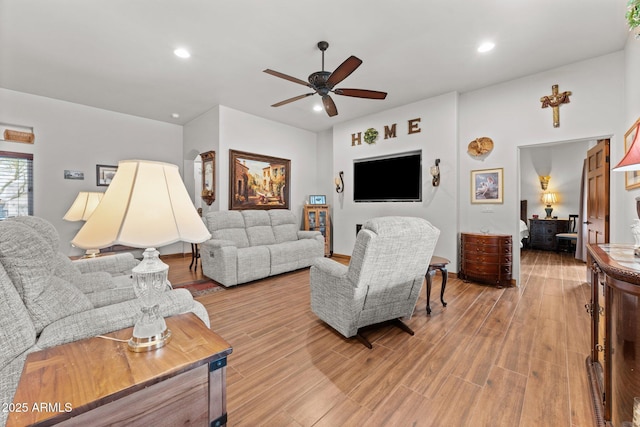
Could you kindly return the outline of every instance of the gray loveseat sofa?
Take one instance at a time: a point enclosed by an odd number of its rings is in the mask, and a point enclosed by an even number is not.
[[[7,405],[11,404],[27,355],[35,351],[133,326],[139,315],[141,307],[133,291],[127,268],[136,264],[135,260],[98,258],[97,264],[114,267],[112,272],[100,271],[82,272],[94,269],[91,261],[78,262],[79,267],[58,251],[57,232],[49,223],[39,218],[26,217],[13,220],[0,221],[0,402]],[[209,327],[209,319],[205,307],[194,300],[188,290],[180,289],[166,292],[161,296],[160,311],[164,317],[187,312],[195,312]],[[0,410],[0,427],[6,424],[8,412]]]
[[[211,212],[204,215],[203,220],[213,238],[201,244],[200,254],[203,272],[206,276],[227,287],[310,266],[314,260],[324,256],[324,239],[320,232],[299,230],[298,222],[295,215],[290,210],[275,209],[269,210],[225,211]]]

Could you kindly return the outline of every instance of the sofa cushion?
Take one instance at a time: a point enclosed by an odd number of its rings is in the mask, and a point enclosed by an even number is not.
[[[324,247],[323,243],[314,239],[302,239],[291,242],[286,242],[268,246],[270,252],[271,262],[271,274],[277,274],[311,266],[316,259],[324,256]]]
[[[271,210],[268,212],[271,220],[272,229],[275,236],[276,243],[280,243],[298,240],[297,230],[299,229],[296,217],[290,210],[280,209],[278,210]]]
[[[93,308],[91,303],[83,293],[69,282],[58,277],[54,276],[56,254],[46,240],[39,236],[35,230],[18,222],[10,221],[2,221],[0,225],[0,261],[28,311],[37,333],[50,323],[63,317]]]
[[[36,341],[36,332],[32,321],[17,291],[11,282],[11,280],[4,268],[0,264],[0,344],[0,372],[15,358],[34,345]],[[5,400],[0,400],[0,402],[8,402]]]
[[[244,283],[269,276],[271,273],[270,256],[269,249],[265,246],[257,246],[237,250],[237,283]]]
[[[288,243],[280,243],[268,246],[271,260],[271,274],[274,275],[298,269],[298,259],[299,255],[297,250],[301,249],[293,241]]]
[[[275,244],[276,242],[273,230],[271,226],[271,221],[268,212],[259,210],[248,210],[242,212],[246,226],[247,234],[250,246],[259,246]]]
[[[212,239],[233,241],[237,248],[245,248],[249,246],[249,242],[246,231],[244,219],[242,215],[239,211],[220,211],[207,213],[203,218],[204,222],[212,236]]]

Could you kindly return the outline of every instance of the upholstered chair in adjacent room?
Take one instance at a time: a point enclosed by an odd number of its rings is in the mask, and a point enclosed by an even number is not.
[[[420,218],[391,216],[371,219],[364,224],[358,234],[349,267],[326,258],[318,258],[312,266],[310,273],[311,308],[317,316],[347,338],[355,336],[371,349],[371,343],[358,332],[363,327],[393,320],[407,332],[414,334],[400,319],[412,317],[440,231],[426,220]]]

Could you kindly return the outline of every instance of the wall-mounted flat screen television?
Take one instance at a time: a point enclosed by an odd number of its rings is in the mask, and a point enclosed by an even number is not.
[[[354,160],[354,202],[421,202],[422,177],[421,150],[372,158],[358,159]]]

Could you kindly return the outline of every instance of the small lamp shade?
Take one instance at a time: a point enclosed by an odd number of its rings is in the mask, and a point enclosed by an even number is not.
[[[197,212],[188,194],[176,165],[159,162],[135,160],[119,161],[118,169],[102,200],[89,219],[72,240],[73,245],[82,248],[102,248],[117,244],[142,248],[159,247],[180,241],[191,243],[200,243],[210,238],[210,234]]]
[[[621,160],[613,169],[615,171],[631,171],[640,170],[640,122],[635,130],[635,135],[629,149]]]
[[[100,192],[79,192],[79,193],[74,202],[64,216],[63,219],[69,221],[87,221],[102,199],[104,193]]]
[[[557,197],[555,193],[551,192],[547,192],[543,194],[543,203],[546,203],[544,204],[549,205],[557,203]]]
[[[557,201],[557,197],[555,193],[551,192],[545,192],[543,195],[542,199],[544,204],[546,204],[546,208],[545,209],[546,215],[545,219],[549,219],[552,218],[552,213],[553,209],[551,205],[556,203]]]

